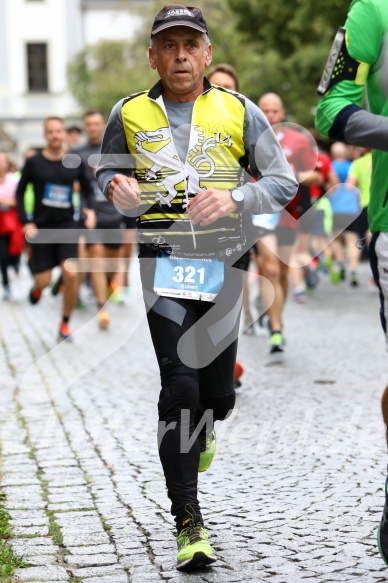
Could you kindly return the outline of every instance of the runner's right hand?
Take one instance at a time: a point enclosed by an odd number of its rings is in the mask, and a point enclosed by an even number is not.
[[[126,210],[130,210],[139,206],[141,201],[140,198],[140,190],[137,179],[120,174],[116,174],[111,181],[109,188],[109,200],[117,207]]]

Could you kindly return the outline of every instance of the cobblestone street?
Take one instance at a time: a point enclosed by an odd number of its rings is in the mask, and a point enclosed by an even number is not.
[[[12,517],[13,548],[30,566],[17,570],[18,581],[33,582],[136,583],[165,581],[199,583],[265,582],[280,583],[348,581],[387,582],[388,571],[377,552],[376,533],[383,505],[385,473],[387,461],[383,423],[380,412],[380,398],[387,381],[388,362],[379,320],[378,293],[369,291],[369,266],[363,262],[360,271],[361,286],[353,290],[347,281],[333,287],[325,276],[303,306],[289,301],[285,315],[286,355],[283,365],[267,366],[268,340],[264,329],[253,336],[241,335],[238,358],[245,368],[234,414],[217,427],[217,453],[211,468],[200,476],[200,498],[211,543],[219,561],[213,567],[188,575],[175,570],[176,550],[175,533],[157,449],[156,436],[159,375],[146,323],[137,271],[137,259],[131,266],[132,293],[123,306],[108,303],[112,326],[109,331],[98,330],[92,298],[87,298],[87,311],[76,311],[71,321],[75,342],[56,342],[62,298],[53,298],[47,289],[39,305],[32,307],[26,300],[31,281],[24,266],[18,279],[13,278],[14,300],[0,303],[1,362],[0,367],[1,486],[6,494],[6,507]]]

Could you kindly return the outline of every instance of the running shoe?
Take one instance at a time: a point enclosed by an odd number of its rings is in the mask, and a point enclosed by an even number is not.
[[[341,264],[340,271],[340,277],[341,281],[344,281],[346,278],[346,271],[344,266],[342,265]]]
[[[191,518],[189,525],[181,530],[177,537],[178,554],[177,557],[177,569],[181,571],[189,570],[211,564],[215,562],[216,558],[208,541],[208,535],[206,530],[201,523],[194,523]]]
[[[354,272],[353,271],[350,275],[350,285],[353,287],[358,287],[359,285],[359,281],[356,273]]]
[[[265,365],[266,366],[280,365],[284,363],[285,357],[285,343],[284,338],[282,332],[273,332],[270,337],[270,349],[268,359]]]
[[[199,466],[198,471],[203,472],[207,470],[210,466],[213,460],[215,454],[216,448],[216,437],[215,428],[208,434],[205,432],[200,432],[198,438],[200,454]]]
[[[284,342],[283,340],[283,336],[281,332],[273,332],[270,337],[270,354],[281,353],[283,353],[285,348]]]
[[[315,289],[319,281],[319,278],[318,273],[316,268],[310,265],[307,265],[304,270],[304,277],[306,285],[308,289]]]
[[[239,380],[242,375],[244,370],[241,364],[240,364],[237,360],[235,364],[234,379],[234,389],[239,388],[241,385],[241,381]]]
[[[30,290],[29,295],[29,300],[32,305],[34,305],[38,303],[40,299],[42,294],[42,290],[38,288],[34,287]]]
[[[105,330],[107,329],[109,325],[110,319],[109,315],[106,310],[102,309],[101,309],[98,314],[98,325],[101,330]]]
[[[66,322],[62,322],[60,326],[59,333],[59,339],[64,340],[70,341],[71,339],[71,332],[67,323]]]
[[[122,290],[118,285],[116,281],[112,279],[109,283],[107,291],[107,298],[111,301],[116,304],[122,305],[124,302],[124,298],[122,292]]]
[[[299,304],[305,303],[306,299],[306,297],[305,293],[303,289],[295,289],[293,292],[293,296],[296,303],[301,303]]]
[[[325,257],[323,262],[324,266],[326,270],[326,271],[330,271],[332,269],[333,265],[333,259],[329,257]]]
[[[335,284],[334,285],[338,284],[341,280],[341,275],[340,271],[336,269],[332,269],[330,272],[330,277],[331,283]]]
[[[116,288],[111,295],[110,294],[109,300],[118,305],[123,305],[124,303],[124,297],[120,290],[120,288]]]

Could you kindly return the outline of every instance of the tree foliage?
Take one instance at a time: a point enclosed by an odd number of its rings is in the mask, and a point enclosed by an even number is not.
[[[79,53],[68,66],[68,81],[71,92],[84,109],[100,108],[107,116],[115,103],[127,95],[141,90],[154,83],[156,79],[151,70],[147,65],[145,51],[143,57],[144,64],[141,68],[141,73],[139,73],[139,64],[141,57],[136,52],[131,44],[119,41],[102,41],[94,45],[89,46]]]
[[[248,42],[254,40],[257,44],[260,56],[259,63],[252,78],[253,82],[249,89],[252,97],[257,99],[263,92],[272,91],[277,93],[282,97],[290,117],[306,126],[313,124],[313,112],[317,102],[316,90],[337,29],[344,24],[350,0],[327,0],[323,3],[315,0],[244,0],[228,0],[228,4],[237,19],[236,28]]]
[[[147,10],[142,12],[144,19],[144,24],[131,42],[111,41],[103,41],[87,47],[68,64],[68,81],[71,92],[84,109],[98,107],[108,114],[115,103],[125,96],[151,87],[158,79],[157,73],[151,70],[148,61],[147,52],[153,18],[160,9],[160,1],[151,2]],[[251,84],[252,71],[259,62],[259,54],[254,41],[246,41],[243,34],[236,29],[237,19],[224,1],[216,0],[199,1],[194,3],[202,9],[206,18],[213,47],[213,63],[227,62],[235,66],[241,78],[241,92],[247,91]],[[243,43],[246,50],[241,50]]]
[[[317,103],[316,90],[337,28],[344,23],[350,0],[326,0],[324,5],[316,0],[223,0],[198,0],[194,3],[203,10],[209,29],[209,34],[213,47],[213,64],[225,62],[235,66],[240,78],[240,91],[256,102],[263,93],[270,91],[278,93],[283,99],[290,118],[308,127],[313,124],[313,109]],[[108,114],[118,100],[132,93],[146,89],[153,85],[159,77],[149,66],[147,52],[152,21],[162,4],[158,0],[149,3],[146,10],[142,9],[144,24],[131,42],[106,41],[87,47],[68,65],[68,77],[70,89],[83,108],[98,107]]]

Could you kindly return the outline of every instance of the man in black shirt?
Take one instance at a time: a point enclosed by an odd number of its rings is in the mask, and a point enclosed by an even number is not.
[[[52,269],[59,264],[61,268],[64,285],[62,321],[59,330],[59,338],[68,340],[71,335],[68,324],[77,297],[77,270],[67,270],[64,263],[68,258],[77,258],[77,237],[69,231],[65,242],[56,242],[59,238],[63,240],[62,234],[56,238],[43,230],[51,230],[57,233],[64,230],[74,229],[78,226],[73,219],[74,211],[72,197],[74,181],[79,181],[84,192],[87,207],[83,209],[84,225],[89,228],[93,228],[95,223],[94,202],[94,194],[83,163],[76,165],[71,158],[63,159],[64,155],[63,144],[65,137],[64,121],[58,117],[50,117],[45,120],[44,127],[47,144],[43,150],[27,160],[22,172],[17,191],[17,208],[24,232],[30,231],[30,241],[33,234],[36,241],[32,243],[31,267],[34,277],[34,285],[29,294],[30,304],[36,304],[41,298],[42,290],[50,284]],[[24,194],[29,183],[33,184],[35,203],[32,217],[27,217],[24,206]]]

